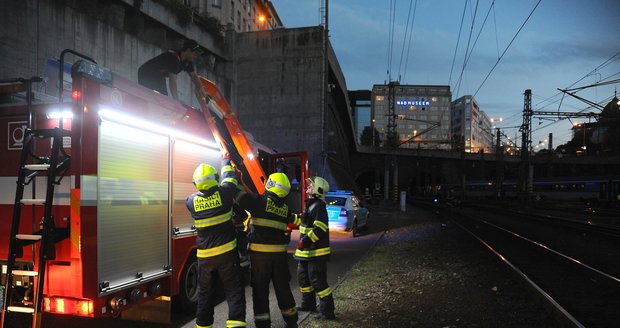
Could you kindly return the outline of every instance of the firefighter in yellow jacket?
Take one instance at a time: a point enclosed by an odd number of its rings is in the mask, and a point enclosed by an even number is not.
[[[302,301],[299,311],[316,311],[316,294],[319,298],[318,319],[335,319],[332,291],[327,282],[327,267],[326,263],[331,253],[330,249],[328,219],[325,200],[325,196],[329,190],[329,184],[322,177],[314,177],[308,180],[307,194],[310,198],[306,200],[306,207],[304,211],[299,229],[300,233],[300,239],[294,256],[298,261],[297,273],[302,296]]]
[[[211,165],[201,164],[194,170],[193,181],[198,191],[187,198],[186,205],[194,220],[197,233],[197,254],[199,273],[198,302],[197,306],[196,327],[201,328],[213,327],[214,301],[215,284],[219,276],[223,284],[229,308],[227,327],[246,327],[245,317],[246,313],[245,293],[237,248],[236,232],[232,220],[232,208],[234,200],[238,195],[240,191],[238,179],[228,159],[224,159],[222,166],[222,180],[220,184],[217,170]]]
[[[285,201],[290,189],[290,183],[288,177],[283,173],[272,173],[265,184],[265,190],[264,194],[247,193],[239,197],[238,204],[251,214],[248,237],[249,253],[251,264],[251,282],[253,297],[254,320],[257,328],[267,328],[271,327],[269,300],[269,288],[272,281],[278,305],[287,328],[297,328],[298,315],[294,298],[289,283],[291,278],[287,261],[287,247],[290,241],[290,232],[287,227],[291,223],[295,225],[300,225],[298,216],[290,211]]]

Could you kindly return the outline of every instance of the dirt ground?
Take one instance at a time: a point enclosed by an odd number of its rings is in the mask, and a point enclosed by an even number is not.
[[[425,210],[414,208],[405,213],[377,208],[373,213],[383,212],[389,220],[390,229],[386,231],[377,244],[334,289],[337,321],[319,321],[310,316],[301,322],[300,327],[489,327],[557,327],[550,314],[546,312],[542,302],[499,261],[496,256],[485,250],[481,244],[447,218]]]

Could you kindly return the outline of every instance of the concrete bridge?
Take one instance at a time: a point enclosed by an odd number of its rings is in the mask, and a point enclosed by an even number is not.
[[[520,156],[499,156],[495,154],[467,153],[433,150],[375,149],[371,147],[359,146],[357,151],[350,153],[350,165],[358,192],[362,193],[365,188],[373,189],[378,186],[384,199],[393,198],[395,192],[406,191],[408,195],[421,196],[441,193],[440,186],[444,184],[460,184],[463,178],[467,181],[480,180],[491,181],[501,176],[505,179],[518,179],[521,166]],[[617,175],[620,161],[620,157],[582,157],[566,156],[560,157],[550,154],[531,156],[531,164],[534,177],[601,176],[608,176]]]

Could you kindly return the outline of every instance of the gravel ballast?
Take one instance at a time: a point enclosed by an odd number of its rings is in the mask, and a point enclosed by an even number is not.
[[[449,220],[431,211],[410,207],[407,212],[394,211],[388,207],[373,208],[373,218],[388,220],[388,228],[372,250],[337,285],[334,292],[337,321],[318,321],[309,316],[301,322],[300,327],[504,327],[552,327],[557,326],[540,299],[503,264],[478,241]]]

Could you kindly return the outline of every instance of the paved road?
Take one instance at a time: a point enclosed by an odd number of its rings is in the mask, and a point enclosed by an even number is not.
[[[377,216],[375,221],[378,221],[369,231],[356,238],[352,238],[349,234],[334,232],[330,233],[330,239],[332,251],[331,259],[328,265],[328,282],[333,289],[338,283],[371,247],[380,236],[383,231],[382,223],[386,220],[379,220],[380,216]],[[278,308],[274,293],[272,288],[270,295],[271,315],[273,327],[285,327]],[[299,287],[296,277],[296,263],[291,256],[289,259],[289,269],[292,275],[291,288],[298,305],[301,298]],[[215,327],[224,327],[228,309],[227,304],[224,302],[216,307]],[[246,299],[248,305],[247,316],[248,327],[254,327],[251,297],[251,287],[246,287]],[[298,230],[294,230],[289,247],[291,253],[295,247],[299,238]],[[192,320],[180,326],[184,328],[191,328],[195,327],[195,322],[192,317]]]
[[[348,234],[331,232],[330,236],[332,252],[331,260],[328,264],[328,282],[333,289],[349,271],[374,244],[384,231],[389,214],[375,212],[371,210],[370,229],[354,239]],[[44,317],[43,328],[75,328],[79,327],[98,328],[154,328],[158,327],[195,328],[195,315],[184,316],[179,314],[173,314],[171,325],[165,325],[121,320],[108,318],[104,319],[90,319],[60,316],[51,316],[47,315]],[[271,314],[273,327],[284,327],[274,294],[273,289],[270,294]],[[223,302],[216,307],[214,327],[225,327],[228,309],[226,302]],[[292,276],[291,287],[295,298],[298,304],[301,296],[298,286],[296,275],[296,264],[291,255],[289,259],[289,268]],[[247,316],[248,327],[254,327],[251,294],[251,288],[246,286]],[[299,236],[298,231],[294,230],[289,249],[293,250],[297,243]]]

